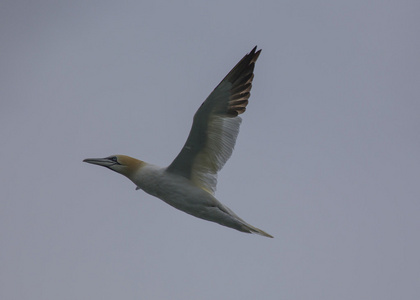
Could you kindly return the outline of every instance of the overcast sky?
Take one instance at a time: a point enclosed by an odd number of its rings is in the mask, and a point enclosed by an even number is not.
[[[34,1],[3,1],[0,7],[0,299],[300,299],[420,299],[420,1],[406,1]],[[127,179],[106,169],[82,163],[83,158],[125,154],[166,167],[183,147],[196,109],[231,68],[257,44],[263,50],[255,68],[253,90],[233,155],[220,174],[216,197],[251,224],[273,234],[274,239],[250,235],[190,216],[140,191]]]

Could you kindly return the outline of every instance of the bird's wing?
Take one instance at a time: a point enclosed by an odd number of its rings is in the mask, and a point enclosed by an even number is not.
[[[239,130],[241,119],[238,115],[245,112],[249,97],[252,84],[254,66],[261,50],[256,51],[255,46],[250,53],[244,56],[219,84],[202,104],[194,116],[192,127],[187,140],[181,151],[172,163],[168,166],[167,171],[178,174],[194,182],[196,185],[213,194],[216,190],[217,178],[217,173],[231,156]]]

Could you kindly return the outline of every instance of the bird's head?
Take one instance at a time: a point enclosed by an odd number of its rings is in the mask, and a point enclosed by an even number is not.
[[[113,155],[103,158],[90,158],[82,160],[88,163],[106,167],[129,178],[140,168],[144,165],[144,162],[128,156],[122,155]]]

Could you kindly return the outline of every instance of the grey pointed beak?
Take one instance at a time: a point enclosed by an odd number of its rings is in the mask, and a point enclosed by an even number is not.
[[[88,163],[102,166],[107,167],[109,167],[115,164],[115,162],[108,158],[87,158],[82,161]]]

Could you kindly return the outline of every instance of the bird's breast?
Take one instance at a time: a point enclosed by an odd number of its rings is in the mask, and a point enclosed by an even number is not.
[[[184,177],[170,172],[166,172],[165,168],[160,168],[153,166],[148,166],[141,169],[132,180],[136,185],[147,193],[156,197],[162,200],[170,205],[187,212],[192,211],[196,211],[216,204],[217,200],[209,193],[193,184],[191,181]]]

